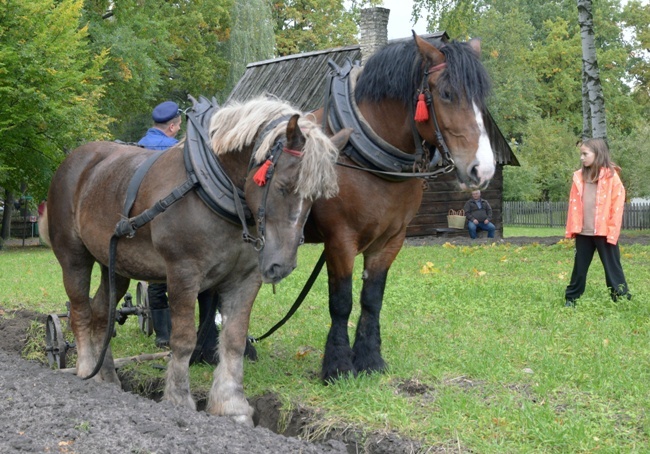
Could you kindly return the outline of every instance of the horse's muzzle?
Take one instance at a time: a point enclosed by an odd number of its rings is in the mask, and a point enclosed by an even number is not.
[[[297,264],[294,262],[290,265],[282,265],[278,263],[274,263],[268,266],[261,268],[262,279],[264,283],[276,284],[289,275],[296,268]]]

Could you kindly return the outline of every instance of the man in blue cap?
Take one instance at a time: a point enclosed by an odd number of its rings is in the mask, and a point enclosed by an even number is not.
[[[182,119],[178,104],[172,101],[165,101],[154,108],[152,114],[152,118],[154,122],[154,126],[148,130],[144,137],[137,143],[146,148],[156,150],[164,150],[174,145],[179,142],[175,137],[180,130]]]
[[[178,104],[172,101],[166,101],[159,104],[153,109],[152,116],[154,124],[137,144],[145,148],[155,150],[163,150],[169,148],[178,143],[178,139],[174,138],[180,130],[182,119]],[[167,283],[150,283],[147,290],[154,330],[156,334],[155,345],[160,348],[169,346],[169,342],[171,330],[171,320],[167,294]]]
[[[163,150],[171,147],[179,142],[175,137],[180,130],[182,118],[178,105],[172,101],[165,101],[154,108],[152,114],[154,125],[138,143],[146,149]],[[155,345],[160,348],[169,346],[171,330],[171,322],[166,283],[149,283],[147,291],[154,330],[156,334]],[[216,352],[218,332],[213,319],[209,323],[205,323],[204,332],[199,337],[197,347],[191,358],[191,363],[202,362],[217,364]],[[207,291],[199,295],[200,317],[201,326],[210,312],[208,308],[213,304],[212,297]]]

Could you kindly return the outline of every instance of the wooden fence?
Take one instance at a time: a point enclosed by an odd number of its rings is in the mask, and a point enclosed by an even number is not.
[[[568,202],[535,202],[503,201],[503,225],[513,225],[543,227],[565,227],[568,207]],[[623,223],[623,229],[636,230],[650,229],[650,204],[626,203],[624,208]]]

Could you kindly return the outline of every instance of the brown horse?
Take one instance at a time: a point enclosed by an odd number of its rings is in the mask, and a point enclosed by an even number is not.
[[[198,293],[208,290],[219,294],[224,322],[219,344],[219,364],[215,371],[207,411],[212,414],[228,416],[252,426],[252,410],[243,393],[243,356],[251,308],[262,282],[276,283],[290,274],[296,265],[297,249],[303,238],[303,227],[314,199],[336,195],[337,189],[335,163],[339,149],[347,140],[348,130],[330,140],[319,127],[286,103],[269,99],[258,99],[245,103],[224,107],[213,116],[210,125],[212,148],[230,179],[245,195],[246,206],[259,217],[256,248],[242,241],[242,227],[214,213],[192,190],[149,223],[142,226],[132,238],[124,238],[117,243],[115,291],[118,300],[126,293],[131,279],[167,282],[172,321],[171,349],[173,353],[167,369],[164,399],[195,409],[189,386],[188,364],[196,343],[195,308]],[[100,358],[109,314],[109,242],[121,213],[132,176],[153,151],[117,143],[95,142],[79,147],[67,157],[55,174],[49,190],[47,210],[51,246],[62,268],[65,289],[70,301],[70,320],[78,351],[76,370],[78,376],[87,378]],[[131,210],[133,216],[147,210],[188,179],[182,143],[163,153],[147,171]],[[95,379],[119,383],[109,346]],[[89,299],[91,272],[95,262],[101,267],[101,282],[94,297]],[[275,152],[272,174],[264,168],[259,181],[258,169]]]
[[[349,373],[383,371],[386,366],[381,354],[380,315],[388,272],[405,240],[407,226],[419,209],[423,192],[423,180],[419,178],[386,179],[376,173],[338,165],[339,196],[330,199],[315,201],[305,229],[307,242],[324,242],[329,284],[329,309],[332,322],[325,348],[321,377],[327,382]],[[461,188],[485,188],[495,172],[495,159],[484,124],[485,101],[490,85],[486,72],[479,59],[480,45],[478,41],[463,43],[451,42],[439,49],[414,34],[414,41],[392,43],[375,53],[366,63],[354,89],[354,98],[366,125],[386,142],[405,153],[413,155],[417,149],[412,128],[414,124],[421,139],[442,151],[448,149],[445,165],[454,168]],[[363,285],[361,293],[361,312],[352,349],[348,335],[348,321],[352,307],[352,276],[354,260],[359,253],[364,257]],[[430,95],[428,110],[430,114],[415,123],[414,112],[419,93]],[[343,155],[340,161],[345,165],[360,165]],[[322,109],[314,113],[320,122],[324,114]],[[437,128],[442,138],[435,133]]]

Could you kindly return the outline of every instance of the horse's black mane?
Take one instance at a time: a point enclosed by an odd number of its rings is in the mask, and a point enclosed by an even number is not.
[[[407,106],[414,102],[424,74],[422,59],[413,40],[388,44],[372,56],[367,62],[355,88],[355,99],[357,103],[362,101],[377,102],[388,98],[400,100]],[[480,109],[484,107],[486,99],[490,92],[490,80],[486,70],[474,52],[467,43],[451,41],[439,49],[446,56],[447,66],[438,81],[437,87],[440,93],[444,93],[456,100],[464,98],[476,102]]]

